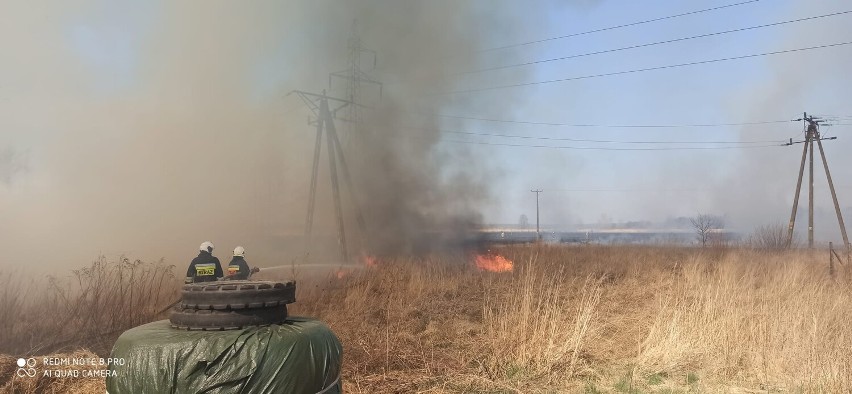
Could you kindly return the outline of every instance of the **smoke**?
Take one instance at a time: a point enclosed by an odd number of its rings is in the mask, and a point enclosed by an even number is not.
[[[463,231],[481,222],[480,208],[491,204],[489,185],[501,173],[464,148],[440,143],[439,130],[447,121],[428,115],[449,108],[486,114],[512,113],[505,101],[487,99],[473,103],[451,97],[427,96],[431,92],[452,90],[474,82],[457,73],[477,66],[488,56],[510,62],[511,56],[478,52],[496,44],[514,41],[515,34],[544,17],[518,4],[494,8],[490,2],[307,1],[247,4],[228,2],[150,2],[131,6],[95,1],[79,6],[41,6],[19,3],[4,12],[14,16],[0,26],[0,43],[5,57],[0,64],[0,131],[0,146],[17,146],[29,153],[25,162],[14,149],[0,154],[0,247],[5,251],[0,264],[16,265],[25,262],[36,269],[78,266],[102,254],[166,260],[182,268],[202,241],[213,241],[220,257],[237,245],[246,246],[249,263],[265,265],[287,264],[300,256],[314,134],[303,104],[285,93],[293,89],[319,91],[328,86],[327,74],[347,67],[346,42],[355,19],[365,47],[377,51],[379,68],[369,71],[386,85],[380,100],[365,86],[360,99],[374,108],[363,110],[361,127],[337,123],[352,167],[356,197],[366,217],[369,236],[354,245],[369,245],[381,253],[417,251],[417,242],[432,231]],[[321,173],[315,232],[333,238],[335,230],[325,167]],[[329,94],[343,95],[343,81],[336,81]],[[512,71],[505,77],[520,81],[526,75]]]
[[[31,150],[30,171],[10,187],[3,200],[2,248],[12,252],[5,255],[2,263],[19,264],[25,261],[39,267],[82,264],[101,253],[109,255],[125,254],[146,259],[165,257],[176,263],[192,255],[199,242],[212,238],[224,251],[240,243],[255,244],[258,236],[270,230],[261,218],[277,219],[275,206],[285,206],[294,196],[279,192],[282,177],[271,168],[289,169],[287,163],[276,158],[287,154],[288,128],[273,123],[273,102],[258,104],[249,102],[250,92],[242,85],[251,60],[263,49],[253,31],[235,27],[219,34],[218,20],[238,16],[221,7],[169,10],[160,8],[121,10],[107,4],[91,4],[86,13],[60,9],[44,10],[21,5],[14,11],[22,18],[6,26],[2,39],[11,59],[1,67],[3,79],[3,130],[22,130],[2,137]]]
[[[315,129],[306,122],[310,111],[288,91],[298,89],[345,98],[349,93],[343,79],[328,80],[328,73],[348,68],[347,42],[355,20],[363,45],[378,55],[375,70],[369,53],[361,57],[362,69],[383,84],[381,98],[375,86],[364,84],[359,92],[358,126],[347,122],[348,108],[340,110],[337,125],[354,180],[354,199],[342,185],[351,252],[408,253],[443,244],[438,234],[460,234],[482,223],[482,213],[505,207],[508,193],[524,210],[504,213],[513,221],[535,203],[528,189],[555,185],[564,188],[599,177],[607,183],[634,160],[618,152],[591,157],[548,152],[529,159],[547,170],[526,179],[513,168],[505,168],[484,149],[444,142],[440,129],[481,131],[475,123],[433,116],[440,113],[473,114],[481,117],[531,119],[544,114],[566,121],[586,102],[598,103],[602,114],[621,112],[621,105],[646,105],[645,92],[626,89],[623,95],[582,82],[546,97],[543,89],[463,95],[435,93],[549,78],[517,68],[479,75],[460,72],[543,57],[535,48],[488,52],[488,48],[542,38],[558,6],[582,13],[595,9],[597,1],[505,2],[498,7],[489,1],[302,1],[282,2],[149,2],[132,5],[98,1],[48,7],[24,3],[7,6],[0,34],[0,170],[0,264],[50,269],[80,265],[102,253],[148,259],[162,258],[182,267],[202,241],[213,240],[221,257],[237,244],[246,247],[251,264],[276,265],[297,260],[301,254]],[[543,194],[543,223],[571,221],[574,215],[607,213],[639,220],[701,212],[725,215],[734,229],[786,221],[801,152],[795,147],[746,151],[728,156],[734,172],[714,172],[713,155],[677,156],[677,164],[661,159],[635,168],[636,184],[707,190],[698,197],[684,197],[676,191],[642,197],[611,194],[604,198]],[[759,59],[769,71],[730,91],[723,109],[731,120],[756,121],[798,116],[802,111],[848,115],[852,83],[845,75],[852,53],[846,46],[831,49]],[[852,36],[850,26],[843,17],[787,26],[760,41],[778,50],[838,42]],[[315,227],[317,258],[338,259],[326,155],[322,157]],[[843,209],[852,193],[846,127],[823,130],[840,139],[824,143]],[[834,238],[833,208],[817,161],[817,232]],[[844,1],[828,0],[816,4],[793,2],[772,21],[843,10]],[[798,124],[742,130],[742,140],[779,140],[799,133]],[[556,76],[591,74],[559,63],[552,65]],[[367,233],[355,233],[355,200],[364,214]],[[497,190],[505,173],[517,177],[517,191]],[[612,61],[589,62],[595,68],[629,69]],[[543,110],[531,111],[527,98],[545,102]],[[670,99],[683,91],[672,83]],[[634,187],[606,183],[600,189]],[[600,173],[605,162],[612,174]],[[600,123],[619,123],[604,116]],[[596,44],[591,38],[574,44]]]
[[[350,155],[356,181],[356,199],[366,218],[367,235],[360,240],[370,252],[382,254],[413,253],[450,246],[466,236],[466,232],[483,224],[482,212],[499,204],[495,197],[500,191],[494,189],[504,172],[493,157],[464,145],[441,143],[442,130],[461,128],[453,119],[433,116],[442,113],[480,114],[484,116],[504,117],[522,109],[517,97],[479,95],[474,98],[442,93],[492,83],[494,79],[521,82],[529,79],[528,69],[505,70],[497,75],[476,75],[463,72],[500,64],[516,63],[525,55],[524,51],[491,51],[494,47],[541,35],[541,31],[526,31],[546,19],[548,10],[566,7],[581,12],[595,5],[597,1],[541,2],[532,10],[520,4],[506,4],[496,7],[490,2],[462,2],[444,0],[425,2],[359,1],[337,10],[343,21],[354,16],[363,44],[378,54],[377,68],[373,74],[385,82],[380,99],[374,86],[366,84],[358,93],[359,103],[368,103],[370,108],[358,110],[362,124],[350,127]],[[370,69],[370,55],[361,58],[363,68]],[[343,36],[344,31],[332,35]]]
[[[0,184],[3,184],[8,187],[11,186],[13,181],[24,172],[27,170],[27,165],[26,158],[22,153],[11,147],[7,147],[7,148],[0,150]]]
[[[805,110],[813,114],[850,115],[848,103],[852,100],[852,82],[846,76],[852,53],[849,47],[836,47],[800,55],[772,57],[766,60],[769,72],[757,82],[734,93],[731,108],[735,116],[752,121],[784,118],[799,119]],[[759,150],[742,155],[737,164],[738,171],[728,179],[719,182],[717,190],[727,192],[714,194],[719,211],[727,212],[738,227],[747,229],[774,223],[787,223],[792,205],[803,145],[799,144],[786,148]],[[852,26],[845,17],[827,19],[821,22],[797,25],[778,35],[772,49],[788,49],[843,42],[852,36]],[[851,145],[845,126],[821,127],[822,136],[839,136],[837,141],[822,141],[842,209],[848,209],[852,196],[852,180],[847,169],[852,165],[848,151]],[[814,170],[815,204],[815,229],[818,240],[839,242],[839,230],[818,149],[814,148]],[[849,3],[839,0],[832,0],[815,3],[793,2],[781,18],[794,18],[803,15],[817,15],[846,9]],[[802,140],[803,123],[789,123],[774,128],[743,131],[743,139],[775,139],[791,137],[795,140]],[[797,219],[797,232],[804,234],[807,228],[807,207],[808,169],[806,165]]]
[[[403,82],[389,85],[374,110],[363,111],[363,126],[353,128],[352,160],[357,182],[357,200],[362,203],[368,229],[365,241],[376,253],[410,253],[434,246],[435,235],[458,236],[481,223],[480,208],[489,201],[489,181],[495,176],[482,159],[467,150],[439,145],[443,120],[430,115],[450,106],[463,110],[468,105],[456,103],[444,96],[429,96],[433,93],[451,90],[466,82],[459,72],[477,67],[481,57],[476,54],[484,45],[476,36],[493,24],[504,22],[505,15],[491,11],[491,21],[476,20],[488,10],[470,6],[460,6],[454,2],[395,2],[364,2],[364,6],[352,10],[360,26],[364,26],[363,40],[380,54],[380,64],[386,78]]]

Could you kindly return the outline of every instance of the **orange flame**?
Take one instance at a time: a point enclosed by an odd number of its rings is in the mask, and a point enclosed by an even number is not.
[[[365,266],[370,268],[378,266],[379,260],[377,257],[363,253],[362,252],[361,259],[361,260],[364,265]]]
[[[475,256],[475,264],[478,269],[482,271],[497,272],[509,272],[513,271],[514,265],[512,261],[496,254],[494,255],[479,255]]]

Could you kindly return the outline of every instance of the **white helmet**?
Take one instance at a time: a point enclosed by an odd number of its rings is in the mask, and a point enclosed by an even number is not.
[[[241,246],[237,246],[233,251],[233,256],[235,257],[239,256],[240,257],[244,257],[245,255],[245,249]]]
[[[209,241],[206,241],[202,243],[199,248],[200,251],[205,251],[211,253],[212,253],[214,247],[213,243]]]

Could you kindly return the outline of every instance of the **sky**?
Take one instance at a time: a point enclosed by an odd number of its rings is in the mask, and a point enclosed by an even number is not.
[[[780,147],[778,141],[802,137],[802,122],[714,127],[621,128],[556,126],[463,119],[478,118],[565,124],[652,125],[743,123],[797,119],[804,112],[852,116],[852,81],[845,77],[852,57],[852,45],[676,68],[517,87],[472,91],[484,88],[593,75],[852,41],[852,14],[578,58],[482,72],[465,72],[723,31],[852,9],[841,0],[766,0],[650,23],[501,49],[497,48],[736,3],[722,0],[625,2],[600,0],[510,2],[480,1],[398,2],[363,0],[346,2],[306,1],[136,2],[79,1],[57,4],[7,3],[0,27],[0,245],[7,252],[0,265],[19,265],[23,260],[43,269],[80,266],[102,254],[184,264],[202,241],[213,240],[222,256],[239,243],[263,265],[290,262],[301,250],[292,237],[303,232],[315,130],[308,122],[310,111],[291,91],[295,89],[346,96],[346,85],[336,80],[329,87],[328,73],[347,69],[347,40],[355,27],[365,47],[376,51],[376,68],[369,54],[361,57],[365,72],[384,84],[381,96],[369,85],[359,90],[361,125],[337,122],[355,178],[355,199],[365,212],[371,238],[351,241],[389,252],[411,252],[426,229],[517,223],[522,214],[535,219],[535,189],[540,189],[541,223],[566,228],[631,221],[663,222],[671,218],[707,213],[726,217],[727,226],[743,231],[788,220],[802,146]],[[839,138],[824,143],[842,208],[852,214],[848,126],[823,127],[823,134]],[[821,165],[817,160],[815,184],[818,240],[840,241]],[[335,232],[326,169],[321,169],[316,232],[324,236]],[[534,139],[539,137],[615,141],[604,143]],[[682,141],[690,144],[637,144],[624,141]],[[472,134],[502,134],[534,138],[510,138]],[[774,145],[752,149],[714,148]],[[612,150],[653,147],[667,150]],[[689,146],[715,149],[677,150]]]

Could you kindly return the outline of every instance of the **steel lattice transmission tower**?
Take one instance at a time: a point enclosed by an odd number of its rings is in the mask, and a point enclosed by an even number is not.
[[[362,119],[361,109],[364,105],[361,105],[361,84],[369,84],[378,87],[379,98],[382,94],[382,83],[370,76],[367,72],[375,69],[377,62],[377,52],[364,47],[358,29],[357,21],[353,21],[352,31],[347,43],[348,51],[348,65],[347,69],[329,74],[329,91],[333,90],[332,84],[335,78],[344,80],[346,84],[346,95],[352,104],[347,107],[346,120],[348,124],[348,132],[344,140],[344,145],[350,149]],[[371,66],[365,71],[362,67],[362,58],[366,54],[371,57]]]
[[[308,123],[316,126],[316,133],[308,205],[305,226],[305,252],[307,257],[310,251],[319,176],[319,168],[323,142],[325,138],[330,180],[340,253],[343,261],[349,261],[351,254],[350,244],[351,238],[347,239],[344,211],[343,194],[344,187],[349,192],[351,203],[360,232],[363,247],[369,244],[364,218],[357,200],[354,184],[356,183],[350,171],[346,157],[359,150],[351,145],[357,145],[358,128],[361,120],[360,110],[363,106],[356,101],[360,95],[361,84],[368,83],[379,87],[379,98],[382,93],[382,84],[371,77],[361,67],[361,61],[364,53],[372,54],[372,65],[371,70],[375,68],[376,60],[376,52],[363,47],[358,33],[357,22],[353,22],[353,32],[348,40],[349,56],[349,64],[347,69],[329,74],[329,91],[334,79],[343,79],[346,83],[346,93],[349,98],[336,98],[324,91],[320,94],[297,90],[288,93],[298,95],[313,113],[317,121]],[[338,134],[334,120],[344,120],[348,125],[348,134]],[[339,112],[346,111],[345,119],[338,116]],[[340,185],[341,174],[345,185]],[[337,104],[334,109],[329,104]],[[344,146],[348,152],[344,154]]]

